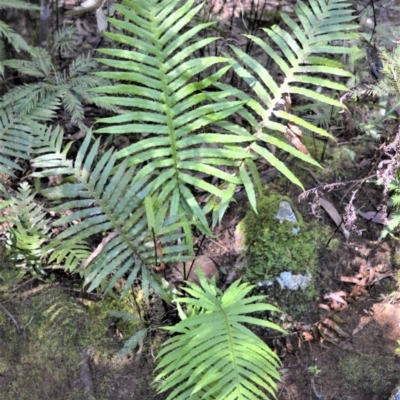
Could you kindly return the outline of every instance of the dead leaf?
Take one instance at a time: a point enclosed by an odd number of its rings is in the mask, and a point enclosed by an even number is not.
[[[330,328],[335,331],[338,335],[345,338],[349,338],[351,336],[345,332],[341,327],[329,318],[325,318],[322,322],[324,325]]]
[[[106,236],[92,253],[86,260],[83,264],[82,268],[85,269],[96,256],[99,255],[107,243],[111,240],[116,236],[119,234],[116,232],[112,232]]]
[[[157,266],[154,266],[155,270],[157,271],[161,271],[165,269],[165,265],[163,261],[162,262],[163,251],[162,244],[160,240],[159,239],[156,243],[156,247],[157,255],[160,261],[159,262]]]
[[[310,154],[307,148],[302,144],[303,135],[302,131],[295,125],[289,122],[286,128],[285,135],[285,136],[296,149],[307,155],[311,155]]]
[[[343,299],[343,295],[345,297],[349,294],[345,293],[347,292],[341,291],[340,292],[332,293],[325,295],[324,294],[324,299],[332,299],[336,301],[345,305],[347,305],[347,302]]]
[[[305,331],[306,332],[302,332],[302,339],[305,341],[310,341],[314,340],[314,336],[309,332]]]
[[[326,200],[327,199],[320,198],[319,201],[320,204],[325,210],[339,228],[340,225],[340,228],[346,239],[347,241],[350,235],[350,234],[345,227],[343,223],[342,218],[336,209],[333,205],[333,204]]]
[[[319,332],[323,339],[331,343],[336,345],[339,343],[339,339],[335,333],[331,330],[319,323],[317,325]]]
[[[370,211],[368,212],[359,212],[359,215],[371,222],[384,225],[388,222],[390,222],[390,220],[388,220],[384,214],[378,212]]]
[[[337,323],[343,324],[348,323],[340,317],[337,313],[332,313],[329,317]]]

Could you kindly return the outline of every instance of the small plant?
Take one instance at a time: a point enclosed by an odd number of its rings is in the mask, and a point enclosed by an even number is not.
[[[164,347],[158,355],[159,363],[156,370],[160,371],[155,380],[159,383],[159,391],[163,392],[172,389],[167,400],[207,399],[268,399],[275,396],[277,387],[275,381],[280,379],[278,369],[280,362],[276,354],[244,324],[252,324],[284,332],[279,326],[268,321],[248,316],[247,314],[262,311],[279,311],[276,307],[261,302],[265,296],[256,296],[246,297],[254,287],[236,280],[223,294],[216,286],[214,279],[208,284],[199,267],[197,271],[200,281],[201,287],[193,283],[188,283],[188,288],[183,289],[192,297],[176,299],[179,306],[186,304],[190,315],[174,326],[166,328],[173,336],[165,342]],[[268,393],[263,392],[260,387],[264,388]]]
[[[321,371],[316,365],[315,365],[308,367],[308,372],[314,376],[318,376]]]
[[[397,343],[399,346],[399,347],[397,347],[395,351],[397,352],[395,353],[400,353],[400,339],[399,340],[398,338]]]

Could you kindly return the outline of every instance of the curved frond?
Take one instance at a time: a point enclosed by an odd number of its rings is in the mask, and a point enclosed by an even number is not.
[[[62,131],[49,129],[46,134],[41,133],[34,142],[34,152],[39,155],[33,161],[33,166],[38,172],[33,173],[33,177],[45,177],[59,175],[68,177],[63,184],[41,190],[42,194],[57,204],[51,211],[61,214],[61,218],[54,222],[53,226],[69,226],[60,233],[46,249],[54,251],[57,255],[66,254],[68,249],[76,249],[82,242],[94,235],[100,235],[110,232],[103,242],[102,251],[94,257],[87,257],[89,266],[85,269],[86,264],[82,263],[86,278],[86,284],[90,283],[89,291],[97,287],[109,290],[126,274],[128,275],[124,292],[125,295],[135,279],[141,274],[143,287],[148,286],[152,281],[150,269],[160,260],[154,248],[155,238],[163,248],[162,261],[178,261],[186,258],[180,254],[188,254],[192,252],[190,244],[176,245],[176,241],[183,238],[183,231],[190,226],[190,221],[185,222],[177,216],[165,218],[166,208],[161,208],[156,219],[161,224],[155,229],[149,229],[144,202],[146,195],[144,188],[149,178],[144,177],[133,185],[129,185],[135,175],[135,169],[127,167],[127,160],[118,165],[116,155],[110,150],[99,157],[100,140],[93,142],[92,133],[88,132],[75,160],[69,160],[62,146]],[[63,215],[66,210],[74,210],[70,213]],[[154,199],[157,203],[158,196],[154,194]],[[115,174],[110,174],[115,166]]]
[[[9,9],[30,10],[40,10],[40,7],[36,5],[20,0],[0,0],[0,10]]]
[[[11,106],[0,109],[0,173],[15,177],[13,170],[23,170],[17,163],[15,159],[19,158],[27,160],[30,159],[28,152],[32,142],[32,139],[30,127],[14,117]]]
[[[50,240],[49,232],[50,228],[49,224],[50,220],[46,218],[46,214],[41,206],[34,202],[34,196],[27,182],[23,182],[10,203],[9,220],[11,226],[7,235],[7,245],[10,249],[12,257],[16,260],[17,264],[26,270],[31,269],[32,272],[40,271],[42,274],[44,272],[41,266],[41,259],[46,253],[43,249],[45,243]]]
[[[168,188],[168,193],[174,193],[175,199],[182,209],[188,209],[206,228],[207,224],[204,214],[210,207],[201,207],[197,199],[197,191],[210,194],[211,208],[218,207],[219,201],[226,198],[226,191],[232,192],[231,186],[243,183],[236,169],[243,161],[255,157],[239,145],[250,143],[255,140],[246,130],[226,130],[221,126],[220,132],[214,132],[215,124],[226,119],[243,105],[243,101],[226,101],[232,92],[209,90],[229,69],[226,57],[193,58],[194,52],[216,41],[216,37],[196,40],[198,32],[210,25],[206,23],[190,28],[191,19],[200,12],[201,4],[193,8],[194,0],[183,3],[178,1],[142,0],[136,1],[124,0],[124,5],[116,5],[118,11],[125,17],[124,21],[113,19],[108,20],[116,28],[116,33],[105,33],[112,41],[130,45],[135,50],[100,49],[100,52],[114,58],[99,58],[100,63],[113,67],[113,71],[98,72],[97,75],[117,81],[115,85],[97,88],[92,91],[105,94],[102,98],[92,98],[97,102],[119,106],[125,110],[124,114],[96,121],[107,126],[96,129],[96,133],[146,135],[146,139],[141,140],[117,152],[117,159],[127,159],[127,166],[146,164],[135,176],[132,182],[132,186],[146,177],[151,177],[144,190],[149,196],[161,188]],[[197,77],[209,67],[223,64],[214,74],[196,81]],[[204,177],[218,180],[222,185],[210,184]]]
[[[278,368],[280,363],[275,353],[244,324],[253,324],[284,332],[279,326],[267,321],[248,316],[249,313],[271,310],[280,311],[274,307],[261,302],[263,296],[246,297],[253,288],[246,283],[234,282],[223,294],[212,281],[209,285],[198,268],[201,283],[201,287],[190,283],[187,291],[191,297],[178,299],[177,303],[187,303],[189,316],[174,326],[167,328],[173,335],[164,345],[158,356],[160,360],[156,370],[161,370],[155,380],[160,383],[159,392],[171,390],[167,400],[206,399],[234,399],[238,400],[251,399],[268,399],[275,396],[277,387],[274,381],[279,380]]]
[[[295,11],[300,22],[296,22],[286,14],[281,14],[282,19],[289,29],[287,31],[278,26],[274,26],[270,29],[264,28],[267,40],[251,35],[245,35],[251,40],[270,58],[276,63],[284,78],[280,83],[275,80],[267,69],[258,61],[235,46],[230,46],[236,57],[230,63],[233,69],[247,84],[257,99],[244,94],[235,93],[236,97],[243,100],[247,98],[246,106],[261,118],[261,123],[249,120],[244,116],[255,130],[255,138],[289,152],[296,157],[313,164],[318,165],[312,158],[284,142],[267,132],[278,132],[289,138],[291,125],[314,132],[322,136],[331,137],[328,131],[292,114],[290,95],[299,95],[319,103],[344,108],[340,101],[331,96],[320,93],[320,89],[348,91],[346,86],[326,77],[330,75],[343,76],[352,76],[341,63],[328,59],[323,55],[350,52],[354,49],[328,44],[333,41],[357,39],[358,34],[352,31],[359,27],[355,24],[348,23],[356,18],[341,0],[312,0],[309,7],[302,1],[297,2]],[[249,147],[256,153],[267,160],[294,183],[301,185],[295,176],[267,149],[254,142]],[[227,88],[227,85],[218,84],[220,88]],[[324,74],[323,79],[316,74]]]

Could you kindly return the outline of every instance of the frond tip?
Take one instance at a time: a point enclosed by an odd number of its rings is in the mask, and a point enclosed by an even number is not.
[[[168,329],[174,336],[167,341],[158,356],[161,360],[156,369],[161,371],[156,378],[155,382],[160,382],[160,393],[173,388],[166,400],[209,399],[235,399],[239,400],[252,399],[268,399],[275,396],[277,387],[275,381],[279,379],[278,367],[280,363],[276,354],[259,338],[243,324],[253,324],[284,332],[279,326],[267,321],[248,316],[250,313],[264,311],[280,311],[275,307],[261,302],[263,296],[245,297],[254,287],[236,280],[223,294],[215,285],[215,281],[207,282],[198,268],[201,286],[191,283],[186,290],[191,297],[177,299],[178,304],[186,303],[190,316]]]

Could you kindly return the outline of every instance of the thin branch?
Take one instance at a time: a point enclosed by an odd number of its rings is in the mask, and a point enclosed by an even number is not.
[[[3,310],[9,317],[12,321],[16,327],[17,331],[20,331],[19,325],[18,323],[11,313],[0,303],[0,308],[4,309]]]

